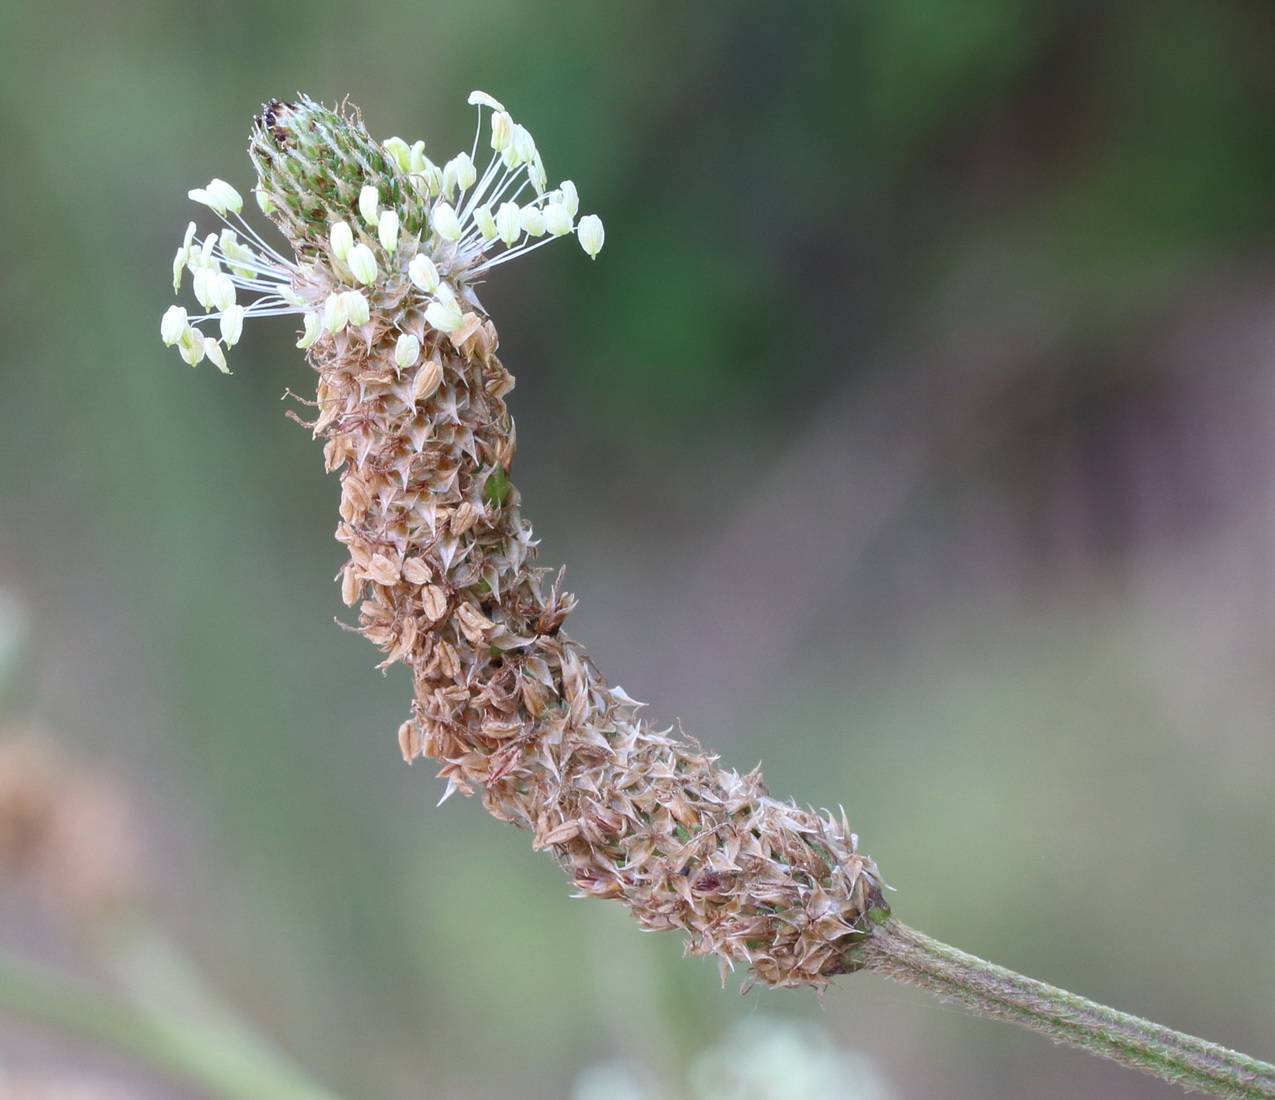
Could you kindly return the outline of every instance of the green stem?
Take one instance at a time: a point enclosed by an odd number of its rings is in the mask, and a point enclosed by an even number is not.
[[[962,1003],[979,1013],[1012,1022],[1158,1077],[1210,1095],[1247,1100],[1275,1097],[1275,1067],[1231,1050],[1096,1003],[949,947],[892,919],[878,929],[855,955],[865,968]]]
[[[221,1030],[198,1026],[177,1015],[157,1016],[78,987],[0,951],[0,1008],[139,1058],[157,1068],[194,1083],[227,1100],[337,1100],[335,1095],[312,1083],[261,1044]]]

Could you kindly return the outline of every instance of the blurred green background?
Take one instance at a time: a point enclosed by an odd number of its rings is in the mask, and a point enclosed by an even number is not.
[[[601,1067],[622,1062],[668,1086],[755,1016],[816,1029],[902,1097],[1171,1097],[1179,1091],[860,974],[825,994],[721,990],[711,961],[682,962],[677,937],[640,935],[621,910],[575,900],[552,861],[462,798],[435,809],[444,784],[399,760],[394,734],[410,700],[405,675],[375,673],[376,651],[337,627],[336,481],[279,396],[312,388],[290,319],[250,325],[225,377],[159,344],[173,255],[188,219],[213,222],[185,193],[219,175],[248,192],[247,128],[263,101],[296,93],[357,103],[375,136],[424,137],[439,163],[471,141],[473,87],[496,94],[535,135],[553,180],[570,176],[609,234],[596,265],[565,244],[501,269],[482,295],[500,329],[521,448],[515,473],[547,565],[564,564],[581,604],[570,625],[608,677],[745,771],[761,759],[773,794],[846,809],[908,924],[1000,963],[1269,1060],[1275,1053],[1275,10],[1268,0],[857,0],[789,3],[316,0],[0,0],[0,576],[8,660],[1,716],[41,727],[130,788],[147,837],[150,909],[220,991],[309,1072],[351,1099],[634,1095]],[[88,1066],[148,1097],[199,1095],[0,1020],[0,1064]],[[88,974],[92,966],[0,883],[0,929],[8,946]]]

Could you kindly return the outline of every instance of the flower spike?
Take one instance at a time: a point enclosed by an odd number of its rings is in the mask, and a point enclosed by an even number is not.
[[[259,175],[255,192],[291,245],[291,258],[266,243],[242,218],[239,193],[219,180],[191,195],[220,215],[227,228],[201,240],[189,229],[175,260],[175,276],[190,270],[202,316],[175,305],[161,319],[161,336],[192,366],[207,359],[222,371],[248,317],[299,314],[305,326],[298,343],[320,375],[315,433],[324,437],[327,468],[343,471],[340,538],[351,554],[341,573],[342,598],[359,612],[359,631],[412,670],[416,699],[399,741],[407,760],[426,755],[440,761],[448,792],[481,790],[491,812],[533,830],[535,847],[552,849],[581,896],[622,899],[646,929],[680,927],[689,933],[688,951],[748,965],[757,979],[775,985],[824,985],[832,975],[861,967],[860,948],[888,916],[879,875],[844,822],[771,799],[756,771],[745,776],[719,768],[714,757],[643,722],[633,699],[601,679],[584,650],[560,629],[575,603],[534,566],[535,542],[509,477],[514,453],[513,426],[503,399],[514,381],[496,356],[497,333],[479,307],[474,288],[493,267],[573,232],[589,257],[601,250],[605,232],[596,214],[578,218],[579,194],[570,180],[549,191],[542,156],[530,134],[495,98],[475,92],[480,131],[473,150],[434,165],[419,142],[372,140],[357,118],[306,100],[269,103],[254,125],[249,152]],[[491,153],[477,166],[486,110]],[[199,328],[216,320],[216,336]]]

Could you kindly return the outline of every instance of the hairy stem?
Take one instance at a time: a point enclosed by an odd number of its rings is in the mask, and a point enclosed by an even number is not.
[[[231,1100],[337,1100],[335,1095],[305,1079],[300,1073],[254,1039],[195,1024],[171,1013],[161,1017],[75,986],[60,978],[0,951],[0,1008],[78,1037],[88,1039],[134,1057],[162,1071],[202,1087],[213,1095]]]
[[[1158,1077],[1210,1095],[1247,1100],[1275,1097],[1275,1067],[1231,1050],[1102,1005],[996,965],[946,945],[892,919],[875,930],[869,941],[858,949],[857,957],[865,968],[962,1003],[981,1014],[1012,1022]]]

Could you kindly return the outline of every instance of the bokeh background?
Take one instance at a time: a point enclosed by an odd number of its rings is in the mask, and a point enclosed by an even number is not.
[[[1179,1091],[862,974],[825,993],[721,990],[711,961],[682,961],[677,937],[640,935],[621,910],[575,900],[552,861],[463,798],[445,804],[429,765],[403,766],[393,737],[410,698],[402,669],[381,676],[371,646],[338,628],[336,482],[280,397],[312,386],[290,319],[250,325],[227,378],[159,344],[173,255],[188,219],[212,220],[184,196],[217,175],[248,191],[247,127],[263,101],[303,91],[330,104],[349,95],[376,136],[423,137],[440,163],[471,140],[470,89],[496,94],[536,136],[552,179],[570,176],[609,234],[596,265],[566,243],[501,269],[483,293],[518,384],[519,483],[547,565],[563,563],[581,605],[569,626],[608,676],[743,770],[762,760],[773,793],[846,809],[908,924],[1000,963],[1269,1060],[1275,1053],[1275,8],[1266,0],[677,0],[369,0],[357,5],[321,0],[0,0],[0,715],[9,730],[41,730],[81,769],[123,789],[139,840],[144,918],[273,1044],[345,1098],[729,1096],[732,1068],[774,1035],[804,1037],[845,1097],[1172,1097]],[[101,935],[16,873],[0,881],[3,946],[106,990]],[[10,1079],[68,1072],[152,1099],[202,1093],[11,1017],[0,1018],[0,1064]]]

